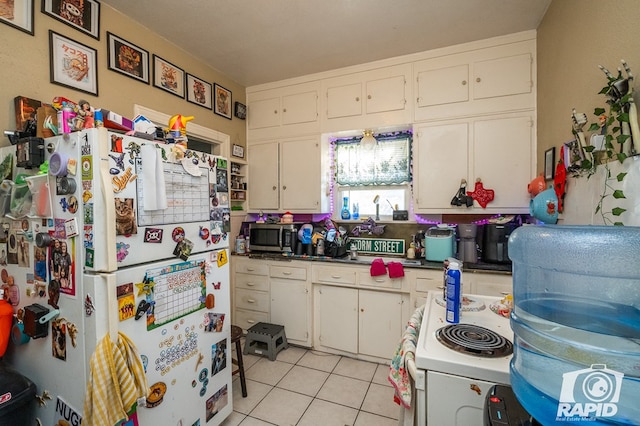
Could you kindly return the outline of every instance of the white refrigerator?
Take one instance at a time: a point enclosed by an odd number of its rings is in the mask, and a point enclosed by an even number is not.
[[[183,146],[127,136],[98,128],[45,139],[45,157],[49,161],[47,174],[27,179],[31,200],[29,212],[17,211],[14,197],[9,211],[2,220],[8,258],[0,267],[12,285],[8,293],[18,319],[4,360],[36,384],[40,401],[33,414],[45,425],[57,425],[60,419],[77,426],[88,394],[111,410],[114,401],[99,401],[113,397],[113,389],[87,389],[87,382],[100,383],[98,376],[111,374],[104,362],[91,361],[94,354],[118,350],[120,332],[131,340],[134,353],[142,368],[150,392],[136,402],[121,425],[218,425],[232,412],[229,264],[229,204],[227,159],[191,150]],[[91,416],[100,425],[102,412],[94,404]]]

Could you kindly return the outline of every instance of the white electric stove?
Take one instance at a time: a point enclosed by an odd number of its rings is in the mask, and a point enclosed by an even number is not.
[[[491,309],[491,305],[499,302],[500,298],[496,297],[475,295],[464,295],[469,300],[461,315],[461,320],[458,326],[451,328],[444,318],[446,312],[441,292],[429,292],[427,299],[415,354],[415,364],[419,372],[418,377],[424,377],[424,384],[416,381],[417,413],[418,424],[445,425],[483,425],[484,402],[486,394],[494,384],[509,384],[509,365],[512,355],[513,333],[510,327],[509,319],[496,313]],[[457,346],[471,346],[470,352],[456,350]],[[452,336],[454,342],[442,343]]]

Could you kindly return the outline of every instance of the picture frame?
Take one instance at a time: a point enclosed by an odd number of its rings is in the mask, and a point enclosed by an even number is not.
[[[544,174],[545,179],[553,179],[555,174],[555,146],[545,151]]]
[[[184,99],[185,95],[185,73],[182,69],[158,56],[153,53],[153,85],[158,88]]]
[[[97,54],[96,50],[85,45],[65,37],[49,29],[50,61],[50,82],[56,84],[93,95],[98,96]]]
[[[242,120],[246,120],[246,114],[247,110],[245,105],[240,102],[236,101],[234,104],[234,116]]]
[[[96,39],[100,40],[100,30],[99,26],[100,20],[100,3],[95,0],[42,0],[41,12],[70,26]]]
[[[232,92],[214,82],[214,110],[215,114],[222,116],[230,120],[232,119]]]
[[[212,108],[212,85],[201,79],[191,74],[187,73],[186,78],[186,85],[187,101],[211,110]]]
[[[34,34],[34,0],[13,0],[11,8],[9,4],[5,4],[5,8],[0,9],[0,22],[1,22],[17,29],[33,36]]]
[[[110,32],[107,32],[108,69],[122,74],[126,76],[142,82],[148,85],[150,80],[149,75],[149,52],[133,44]]]
[[[234,144],[232,146],[232,156],[240,158],[244,158],[244,147],[240,145]]]

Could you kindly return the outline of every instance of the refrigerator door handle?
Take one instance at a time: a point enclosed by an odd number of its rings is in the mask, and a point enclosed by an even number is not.
[[[118,312],[118,304],[116,288],[116,274],[101,274],[104,278],[107,291],[108,327],[108,331],[111,338],[112,342],[117,343],[118,339],[119,322],[118,315],[113,315],[114,312]]]
[[[101,185],[100,195],[104,206],[105,222],[107,227],[107,231],[104,236],[95,240],[105,245],[99,249],[95,248],[97,253],[99,251],[104,258],[105,264],[100,270],[107,271],[115,271],[117,268],[116,243],[116,233],[115,226],[116,222],[114,198],[112,178],[109,172],[109,148],[110,146],[108,134],[106,128],[98,128],[99,136],[97,142],[99,166],[99,170]]]

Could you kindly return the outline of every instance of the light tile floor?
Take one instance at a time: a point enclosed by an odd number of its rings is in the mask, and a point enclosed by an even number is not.
[[[389,366],[311,350],[293,346],[279,352],[275,361],[253,355],[243,355],[245,367],[248,397],[243,398],[238,374],[233,378],[233,413],[223,422],[223,426],[257,426],[261,425],[296,426],[394,426],[398,424],[399,406],[393,402],[393,388],[387,379]],[[235,356],[235,346],[232,352]]]

